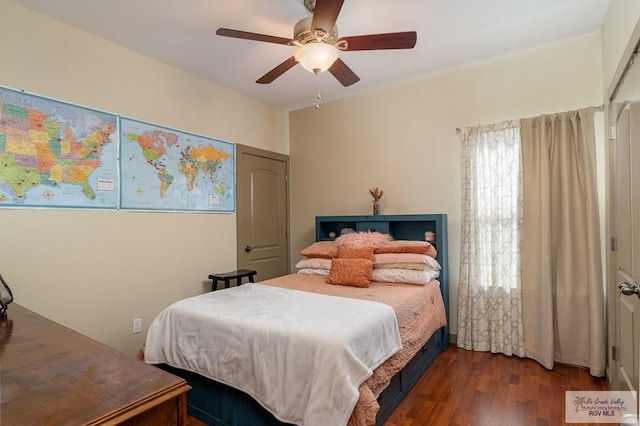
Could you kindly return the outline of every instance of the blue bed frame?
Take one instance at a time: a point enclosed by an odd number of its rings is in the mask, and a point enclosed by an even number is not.
[[[427,214],[421,215],[336,216],[316,216],[316,241],[329,240],[340,234],[341,229],[349,228],[359,231],[377,231],[390,234],[397,240],[425,240],[425,232],[435,232],[436,239],[433,243],[438,252],[437,259],[442,268],[439,280],[448,320],[448,270],[447,247],[447,216],[443,214]],[[279,421],[250,396],[238,390],[191,372],[163,365],[162,368],[184,378],[192,388],[187,397],[188,413],[210,425],[223,426],[276,426],[287,425]],[[446,349],[449,343],[448,327],[443,327],[435,332],[415,356],[391,381],[389,385],[378,398],[380,409],[376,418],[376,425],[381,426],[412,388],[439,354]]]

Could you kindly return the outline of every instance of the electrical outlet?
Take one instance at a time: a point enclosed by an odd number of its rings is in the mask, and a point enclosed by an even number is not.
[[[134,334],[139,333],[142,331],[142,319],[140,318],[135,318],[137,319],[133,319],[132,329],[132,333]]]

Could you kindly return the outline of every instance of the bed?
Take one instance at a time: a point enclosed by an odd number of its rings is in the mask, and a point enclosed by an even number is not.
[[[430,279],[421,285],[372,281],[367,287],[327,284],[328,276],[314,273],[295,274],[214,292],[181,301],[158,317],[150,327],[144,359],[186,379],[193,389],[188,396],[189,413],[209,424],[220,425],[342,424],[357,425],[382,424],[448,343],[447,308],[446,215],[403,215],[399,216],[378,216],[318,217],[316,221],[317,240],[333,240],[336,232],[346,228],[361,231],[381,231],[403,239],[425,239],[425,233],[437,234],[437,260],[441,268],[436,281]],[[277,325],[267,325],[277,311]],[[243,334],[254,328],[252,336]]]

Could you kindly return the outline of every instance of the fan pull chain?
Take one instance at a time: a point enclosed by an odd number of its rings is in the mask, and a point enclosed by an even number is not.
[[[318,110],[320,107],[320,102],[322,98],[320,92],[320,86],[319,73],[316,72],[315,74],[316,82],[316,90],[317,94],[316,101],[315,109]]]

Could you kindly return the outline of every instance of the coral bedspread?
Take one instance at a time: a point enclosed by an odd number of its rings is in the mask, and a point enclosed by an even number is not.
[[[261,284],[328,295],[381,302],[391,307],[395,313],[402,344],[402,348],[375,369],[372,374],[359,388],[359,397],[348,422],[348,426],[373,426],[379,407],[375,397],[388,383],[413,357],[435,331],[446,325],[446,314],[438,282],[434,280],[426,285],[372,282],[369,288],[360,288],[327,284],[325,276],[297,274],[292,274],[261,282]]]
[[[447,325],[445,309],[438,282],[434,280],[426,286],[407,284],[372,282],[368,288],[360,288],[326,284],[326,277],[314,275],[292,274],[262,282],[265,284],[325,294],[382,302],[392,307],[396,313],[403,348],[377,368],[373,373],[359,388],[360,397],[349,420],[349,426],[367,426],[374,425],[379,406],[376,400],[376,395],[382,387],[410,361],[436,330]]]

